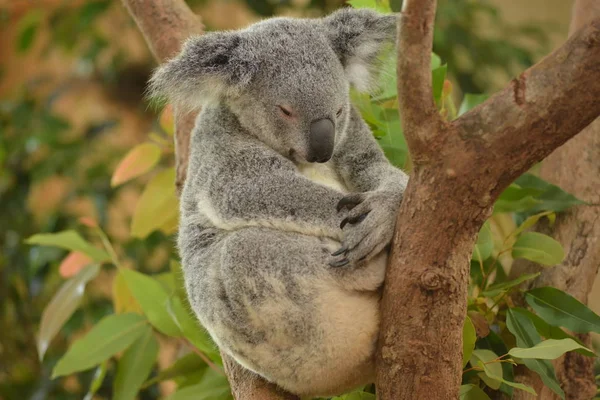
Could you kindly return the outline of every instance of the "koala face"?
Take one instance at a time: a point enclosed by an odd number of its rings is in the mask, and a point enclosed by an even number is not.
[[[275,150],[297,162],[326,162],[331,158],[336,140],[344,132],[346,111],[349,99],[349,84],[339,59],[322,32],[313,32],[309,23],[304,20],[284,19],[276,18],[257,24],[245,33],[243,41],[259,62],[258,67],[251,81],[241,93],[227,100],[232,110],[238,117],[242,125]]]
[[[395,40],[396,16],[379,14],[371,10],[343,9],[325,18],[313,19],[271,18],[239,31],[211,33],[189,39],[178,56],[157,70],[152,79],[150,88],[153,93],[165,95],[177,106],[189,109],[211,102],[225,103],[236,116],[247,131],[281,154],[297,162],[326,162],[331,158],[336,144],[345,133],[348,115],[350,84],[361,90],[368,89],[378,53],[384,45]]]

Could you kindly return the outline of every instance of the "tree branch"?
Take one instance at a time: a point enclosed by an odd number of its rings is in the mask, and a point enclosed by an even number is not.
[[[193,13],[183,0],[122,0],[145,38],[148,45],[157,61],[163,62],[178,53],[184,40],[195,34],[201,34],[205,31],[200,18]],[[265,381],[257,375],[239,366],[235,361],[225,354],[221,353],[234,397],[238,400],[292,400],[297,398],[280,390],[276,386]],[[176,183],[179,194],[186,177],[190,147],[190,136],[195,123],[197,113],[180,114],[175,109],[175,145]]]
[[[594,205],[583,205],[558,215],[555,224],[551,227],[546,224],[536,227],[538,231],[548,234],[564,245],[567,256],[561,265],[551,268],[542,268],[530,262],[515,262],[510,275],[516,276],[531,272],[541,272],[540,276],[532,285],[536,287],[551,286],[567,292],[585,304],[592,289],[600,264],[600,207],[600,180],[597,175],[600,168],[600,119],[597,119],[576,137],[555,151],[543,162],[540,172],[540,176],[574,194],[578,197]],[[594,359],[575,353],[569,353],[554,362],[558,378],[567,398],[573,400],[586,400],[592,398],[597,390],[594,375]],[[600,17],[600,2],[593,0],[578,0],[574,3],[570,30],[571,34],[586,25],[591,19]],[[516,376],[519,382],[529,381],[543,399],[559,399],[556,395],[547,389],[536,374],[528,370],[523,370]],[[589,334],[577,335],[587,346],[592,342]],[[527,398],[522,393],[518,393],[514,400],[523,400]]]
[[[411,132],[406,138],[410,145],[412,158],[416,159],[429,154],[430,142],[437,140],[435,133],[440,132],[443,121],[435,105],[432,95],[432,80],[430,69],[433,34],[433,27],[437,0],[404,0],[398,31],[398,45],[400,50],[398,56],[397,74],[399,107],[405,120],[404,125],[405,132]]]
[[[399,100],[404,130],[415,166],[399,214],[382,300],[381,328],[377,358],[377,380],[378,394],[381,400],[426,398],[457,399],[461,376],[462,327],[465,316],[470,257],[477,233],[491,212],[495,199],[514,179],[592,122],[600,113],[600,25],[600,20],[596,20],[575,34],[565,45],[525,72],[500,93],[451,123],[440,122],[431,112],[432,96],[428,63],[422,54],[430,54],[434,0],[407,1],[399,34],[399,68],[420,68],[422,72],[398,71]],[[412,61],[405,58],[417,56],[420,50],[422,57]]]

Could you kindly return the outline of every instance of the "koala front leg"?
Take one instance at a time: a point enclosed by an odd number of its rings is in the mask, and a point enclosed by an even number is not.
[[[258,171],[249,170],[226,179],[222,177],[211,180],[208,184],[208,195],[200,198],[199,210],[205,213],[216,227],[228,230],[233,230],[245,227],[259,226],[314,236],[327,237],[340,241],[342,237],[340,224],[346,213],[336,214],[335,208],[345,194],[328,187],[314,183],[297,172],[293,164],[274,169],[269,167],[269,163],[265,163]],[[256,167],[256,160],[251,164]]]
[[[348,213],[343,219],[341,225],[344,237],[342,246],[332,254],[331,266],[340,266],[368,261],[377,255],[392,241],[395,225],[395,217],[408,182],[408,176],[403,172],[389,163],[365,122],[361,118],[357,111],[353,110],[350,117],[347,136],[334,157],[338,169],[353,192],[343,198],[337,206],[337,212]]]

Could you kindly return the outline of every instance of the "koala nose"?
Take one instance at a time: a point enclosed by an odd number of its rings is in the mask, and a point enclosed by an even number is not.
[[[307,161],[322,163],[327,162],[331,157],[333,152],[335,133],[335,127],[332,121],[328,118],[312,121],[310,126],[309,147]]]

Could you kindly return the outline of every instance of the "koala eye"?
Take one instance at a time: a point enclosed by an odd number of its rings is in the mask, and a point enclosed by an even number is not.
[[[337,111],[336,116],[338,117],[342,114],[343,108],[341,108]]]
[[[281,112],[287,117],[291,117],[292,115],[292,111],[287,108],[279,105],[278,107]]]

